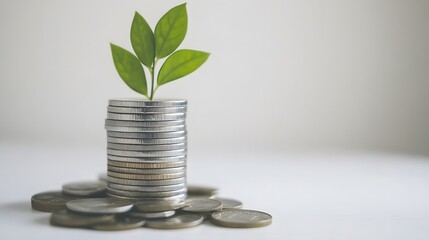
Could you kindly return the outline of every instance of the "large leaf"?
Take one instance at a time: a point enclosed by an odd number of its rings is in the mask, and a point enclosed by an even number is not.
[[[186,8],[186,3],[185,3],[171,9],[160,19],[155,28],[156,55],[157,59],[163,58],[169,55],[176,50],[183,40],[186,34],[187,30],[188,20]]]
[[[113,44],[110,44],[115,67],[120,76],[125,83],[132,89],[137,92],[147,96],[147,86],[145,74],[142,66],[138,58],[134,55],[128,51],[120,47]]]
[[[191,73],[200,67],[209,57],[209,53],[200,51],[192,50],[178,50],[167,58],[160,70],[158,76],[158,84],[159,86],[172,81],[178,79]]]
[[[133,49],[140,61],[146,66],[150,68],[151,67],[155,57],[155,44],[154,35],[150,27],[144,18],[136,11],[132,24],[131,28],[130,37]]]

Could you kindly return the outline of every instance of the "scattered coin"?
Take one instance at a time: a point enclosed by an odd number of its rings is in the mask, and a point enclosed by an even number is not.
[[[64,194],[66,194],[78,196],[91,196],[99,194],[104,193],[106,189],[106,184],[105,182],[97,181],[90,181],[92,182],[86,181],[88,182],[78,182],[70,183],[63,185],[62,190]]]
[[[66,204],[67,208],[73,211],[82,213],[99,214],[108,214],[123,213],[129,211],[133,206],[133,202],[128,200],[113,198],[91,198],[87,199],[83,199],[75,200],[70,201]]]
[[[249,228],[266,226],[272,223],[272,216],[266,213],[258,211],[241,209],[225,209],[218,212],[212,213],[211,220],[214,224],[225,227],[238,228]]]
[[[182,167],[186,166],[186,162],[184,161],[165,162],[153,163],[142,163],[124,162],[109,160],[108,161],[108,166],[113,166],[125,168],[144,169],[160,169],[169,168]],[[107,180],[107,173],[105,174],[106,178],[106,182]]]
[[[242,202],[237,200],[228,198],[223,198],[216,197],[212,198],[222,203],[223,207],[223,209],[228,208],[241,208],[242,206]]]
[[[213,187],[204,186],[192,185],[188,185],[188,195],[191,196],[201,196],[210,197],[216,195],[218,191],[218,189]]]
[[[95,224],[98,224],[112,222],[114,219],[114,215],[84,215],[71,212],[66,209],[62,209],[53,213],[52,214],[50,218],[50,222],[53,226],[54,225],[66,227],[90,227]]]
[[[104,173],[100,173],[98,176],[98,178],[100,181],[107,182],[108,181],[107,177],[107,173],[105,171]]]
[[[83,197],[80,197],[65,195],[60,191],[52,191],[50,192],[44,192],[33,195],[31,199],[32,208],[36,210],[48,212],[52,212],[67,208],[66,207],[66,203],[72,200],[80,199]]]
[[[182,209],[183,211],[201,213],[210,213],[221,210],[222,208],[222,203],[219,201],[213,199],[201,198],[193,198],[191,199],[187,199],[185,205]]]
[[[128,107],[176,107],[187,106],[187,101],[185,100],[169,99],[165,99],[149,100],[137,98],[119,98],[115,99],[110,99],[109,101],[109,105],[111,106]]]
[[[160,201],[148,200],[143,200],[135,202],[134,207],[138,210],[144,212],[158,212],[172,210],[178,209],[184,206],[185,205],[185,201],[181,199],[177,199],[179,200],[164,200]]]
[[[174,215],[176,211],[172,210],[168,210],[170,211],[156,212],[146,212],[134,211],[130,211],[128,214],[133,217],[139,217],[147,219],[164,218],[166,218]]]
[[[156,220],[147,220],[145,227],[151,228],[164,229],[176,229],[193,227],[198,225],[202,223],[204,219],[201,215],[195,214],[180,214],[166,219]]]
[[[132,217],[128,216],[118,216],[113,219],[115,220],[110,222],[98,224],[91,226],[93,229],[107,231],[113,231],[128,230],[137,228],[141,227],[145,224],[145,220],[141,218]]]

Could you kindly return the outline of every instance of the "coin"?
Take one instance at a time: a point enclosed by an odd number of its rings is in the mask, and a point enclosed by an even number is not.
[[[62,189],[64,194],[74,195],[77,196],[91,196],[99,194],[104,192],[106,188],[106,183],[98,181],[93,181],[89,182],[78,182],[70,183],[63,185]]]
[[[106,124],[105,129],[109,131],[120,132],[162,132],[181,131],[186,130],[186,126],[184,125],[171,126],[163,127],[133,127],[113,126],[109,126],[107,125]]]
[[[32,208],[36,210],[48,212],[52,212],[60,210],[66,208],[66,203],[72,200],[79,199],[83,197],[79,197],[67,195],[63,195],[61,191],[52,191],[50,192],[44,192],[33,195],[31,199]]]
[[[96,214],[100,214],[121,213],[126,212],[130,210],[133,206],[133,202],[125,200],[113,198],[90,198],[88,199],[82,199],[69,201],[66,205],[68,209],[76,212]]]
[[[175,107],[184,106],[188,105],[186,100],[174,99],[162,99],[150,100],[135,98],[136,99],[130,98],[118,98],[116,99],[110,99],[109,101],[109,105],[111,106],[128,107]]]
[[[128,216],[118,216],[114,218],[114,221],[106,223],[98,224],[92,226],[92,228],[96,230],[111,231],[128,230],[137,228],[141,227],[145,224],[145,220],[141,218],[139,218]]]
[[[140,197],[144,198],[161,197],[169,197],[181,195],[186,194],[186,188],[177,190],[170,191],[156,192],[144,192],[130,191],[120,190],[108,187],[107,186],[107,191],[110,193],[126,197],[136,197],[136,198]]]
[[[222,208],[222,203],[219,201],[213,199],[199,198],[193,198],[191,199],[187,199],[185,205],[182,209],[183,211],[201,213],[209,213],[221,210]]]
[[[225,227],[240,228],[247,228],[260,227],[269,225],[272,221],[272,216],[266,213],[258,211],[241,209],[225,209],[218,212],[213,213],[211,217],[211,222],[217,225]]]
[[[185,119],[166,121],[132,121],[116,120],[106,119],[105,122],[105,126],[129,127],[157,127],[165,127],[172,126],[185,125]]]
[[[107,118],[109,119],[116,120],[137,121],[161,121],[178,120],[185,119],[186,117],[186,113],[178,113],[158,114],[128,114],[112,113],[108,112],[107,114]]]
[[[108,155],[108,160],[119,161],[119,162],[138,163],[142,163],[140,164],[147,163],[164,163],[166,162],[170,163],[174,162],[185,161],[187,157],[186,155],[173,156],[169,157],[150,157],[152,158],[146,157],[142,158],[128,157],[124,157],[112,155]]]
[[[135,208],[140,211],[145,212],[158,212],[172,210],[178,209],[184,206],[185,205],[185,201],[181,199],[175,199],[177,200],[172,199],[174,200],[164,200],[160,201],[148,200],[143,200],[135,202],[134,207]]]
[[[186,189],[186,184],[184,183],[172,185],[158,186],[135,186],[125,185],[113,183],[109,183],[108,185],[110,189],[111,188],[124,191],[144,192],[158,192],[173,191],[182,189]]]
[[[104,173],[100,173],[98,176],[98,178],[100,181],[107,182],[107,173],[106,172]]]
[[[156,220],[147,220],[145,226],[150,228],[165,229],[176,229],[193,227],[198,225],[202,223],[204,218],[200,215],[196,214],[180,214],[166,219]]]
[[[131,133],[117,132],[107,131],[107,136],[110,137],[122,138],[135,139],[148,139],[146,138],[153,139],[174,138],[187,136],[186,135],[186,131],[163,132],[142,132],[144,133],[136,132]]]
[[[53,213],[52,214],[50,218],[50,223],[53,225],[67,227],[89,227],[95,224],[107,223],[113,221],[114,219],[114,215],[86,215],[78,214],[71,212],[66,209],[62,209]]]
[[[134,180],[164,180],[168,179],[181,178],[186,176],[185,172],[180,173],[160,174],[143,175],[139,174],[132,174],[120,173],[108,171],[108,176],[113,177],[125,179]]]
[[[157,163],[140,163],[124,162],[108,160],[108,165],[113,166],[126,168],[143,169],[153,169],[170,168],[181,167],[186,166],[186,161],[163,162]],[[106,182],[107,180],[107,173],[106,175]]]
[[[177,173],[181,173],[186,171],[186,168],[184,167],[169,168],[155,169],[142,169],[128,168],[124,168],[112,166],[108,165],[108,170],[110,171],[123,173],[136,174],[164,174]]]
[[[172,210],[168,210],[170,211],[156,212],[148,212],[130,211],[128,214],[131,216],[135,217],[139,217],[148,219],[161,218],[166,218],[174,215],[176,211]]]
[[[222,198],[216,197],[212,199],[214,199],[222,203],[223,207],[223,209],[228,208],[241,208],[242,206],[242,202],[239,201],[234,199],[226,198]]]
[[[107,142],[113,143],[124,144],[148,145],[163,144],[165,144],[186,143],[187,139],[186,134],[185,136],[173,138],[161,138],[157,139],[143,138],[138,139],[137,137],[136,139],[130,138],[125,138],[107,137]]]
[[[145,201],[171,201],[169,200],[176,201],[185,201],[186,197],[186,194],[179,195],[170,197],[128,197],[114,194],[107,192],[106,194],[114,198],[123,199],[129,200],[135,202],[144,200]]]
[[[186,106],[180,107],[124,107],[108,106],[107,109],[108,112],[118,113],[135,114],[144,114],[149,113],[147,114],[166,113],[185,113],[187,109]]]
[[[171,150],[186,149],[188,144],[184,143],[171,144],[159,145],[141,145],[129,144],[125,144],[107,143],[107,147],[110,149],[120,150],[131,151],[162,151]]]
[[[108,182],[110,183],[114,183],[126,185],[143,186],[158,186],[169,185],[185,183],[186,181],[185,177],[178,178],[159,180],[135,180],[125,179],[108,176]]]
[[[112,155],[124,157],[150,157],[148,158],[157,157],[162,157],[181,156],[187,154],[187,150],[185,149],[174,150],[166,151],[125,151],[121,150],[107,149],[107,154]]]
[[[188,185],[188,195],[191,196],[203,196],[210,197],[216,195],[218,191],[218,189],[213,187],[203,186],[194,185],[190,184],[192,185]]]

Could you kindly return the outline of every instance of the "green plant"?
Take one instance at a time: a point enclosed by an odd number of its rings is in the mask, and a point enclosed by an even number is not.
[[[209,53],[195,50],[183,49],[175,51],[179,46],[186,35],[188,20],[186,6],[186,2],[173,8],[166,13],[158,22],[153,32],[146,20],[137,12],[135,13],[131,28],[130,38],[133,49],[136,55],[114,44],[110,43],[115,68],[122,79],[130,88],[152,100],[157,89],[161,86],[165,84],[178,79],[191,73],[200,67],[209,58]],[[157,79],[155,88],[155,72],[158,61],[167,57],[167,58],[158,72]],[[151,79],[150,91],[149,91],[144,68],[145,66],[149,72]]]

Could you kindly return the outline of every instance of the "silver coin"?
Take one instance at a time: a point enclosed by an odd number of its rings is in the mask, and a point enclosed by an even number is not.
[[[145,198],[162,197],[169,197],[181,195],[186,194],[186,188],[184,188],[179,190],[160,192],[138,192],[128,191],[118,190],[113,188],[107,187],[107,191],[112,194],[128,197],[137,197],[135,198],[141,197]]]
[[[136,186],[119,184],[113,183],[109,183],[108,185],[110,189],[111,188],[124,191],[128,191],[147,192],[158,192],[173,191],[183,189],[187,188],[185,183],[171,185],[155,186]]]
[[[210,197],[216,195],[218,191],[218,189],[213,187],[196,185],[189,184],[188,187],[188,195],[191,196],[199,196]]]
[[[218,212],[212,213],[211,220],[214,224],[225,227],[240,228],[249,228],[266,226],[272,223],[272,216],[266,213],[258,211],[241,209],[225,209]]]
[[[141,218],[137,218],[128,216],[122,216],[118,217],[115,217],[114,221],[108,222],[109,223],[104,223],[93,225],[90,227],[96,230],[111,231],[128,230],[137,228],[141,227],[145,224],[145,220]]]
[[[143,200],[135,202],[134,207],[136,209],[143,212],[158,212],[172,210],[178,209],[184,206],[186,202],[182,199],[174,199],[172,200],[164,200],[160,201],[148,200]]]
[[[167,144],[186,143],[187,141],[187,136],[178,137],[174,138],[166,138],[156,139],[142,138],[140,139],[124,138],[108,137],[110,136],[107,137],[107,142],[113,143],[124,144],[148,145],[161,144]]]
[[[111,193],[108,192],[107,195],[118,199],[123,199],[135,202],[142,201],[172,201],[170,200],[179,201],[185,201],[186,197],[186,194],[168,197],[130,197],[118,195]]]
[[[128,214],[133,217],[139,217],[148,219],[165,218],[173,216],[175,213],[175,211],[173,210],[168,210],[170,211],[156,212],[148,212],[130,211]]]
[[[106,119],[105,122],[105,126],[127,127],[138,127],[145,128],[147,127],[152,128],[161,127],[178,126],[185,125],[185,119],[176,120],[168,121],[132,121],[116,120]]]
[[[132,174],[120,173],[108,171],[107,173],[109,177],[113,177],[118,178],[133,180],[162,180],[180,178],[187,176],[185,172],[178,173],[162,174],[153,174],[149,175],[137,174]]]
[[[108,155],[108,160],[116,161],[120,162],[137,163],[143,164],[144,163],[169,163],[182,161],[186,161],[187,156],[185,155],[176,156],[168,157],[155,157],[151,158],[147,157],[140,158],[130,157],[125,157],[112,155]]]
[[[133,202],[125,200],[112,198],[91,198],[87,199],[82,199],[69,201],[66,205],[68,209],[77,212],[86,213],[99,214],[122,213],[129,211],[133,206]]]
[[[126,114],[112,113],[108,112],[107,115],[107,119],[116,120],[137,121],[164,121],[177,120],[186,119],[186,113],[179,113],[159,114]]]
[[[107,109],[108,112],[116,113],[137,114],[150,114],[163,113],[161,114],[168,113],[185,113],[187,109],[186,106],[182,107],[124,107],[108,106]]]
[[[109,183],[113,183],[125,185],[140,186],[161,186],[179,184],[186,183],[186,179],[184,177],[171,179],[159,180],[134,180],[124,179],[108,176],[108,181]]]
[[[71,212],[66,209],[62,209],[53,213],[50,218],[50,223],[53,225],[67,227],[89,227],[95,224],[99,224],[111,222],[114,220],[114,215],[108,214],[110,215],[86,215],[78,214]]]
[[[171,168],[182,167],[186,166],[186,161],[183,160],[179,161],[169,162],[149,163],[141,163],[125,162],[108,160],[108,165],[113,166],[125,168],[144,169],[158,169]],[[107,174],[103,174],[105,175],[105,181],[107,181]]]
[[[241,208],[243,204],[241,203],[243,202],[234,199],[226,198],[222,198],[216,197],[212,199],[214,199],[222,203],[223,207],[223,209],[228,208]]]
[[[174,138],[187,136],[186,135],[186,131],[165,132],[157,132],[137,133],[136,132],[132,133],[116,132],[107,131],[107,136],[110,137],[122,138],[139,139],[143,138],[144,139],[148,138],[151,139]]]
[[[169,168],[159,169],[142,169],[128,168],[124,168],[112,166],[108,165],[108,170],[110,171],[123,173],[134,174],[164,174],[177,173],[181,173],[186,171],[186,168],[184,167]]]
[[[109,105],[111,106],[128,107],[174,107],[187,106],[187,101],[182,99],[161,99],[151,100],[136,98],[118,98],[116,99],[110,99],[109,101]]]
[[[221,210],[222,208],[222,203],[219,201],[213,199],[201,198],[193,198],[191,199],[187,199],[185,205],[186,206],[182,208],[183,211],[201,213],[210,213]]]
[[[79,182],[69,183],[62,186],[62,190],[64,194],[66,194],[78,196],[91,196],[99,194],[104,192],[106,188],[106,184],[105,182],[97,181],[88,181],[86,182]]]
[[[166,151],[171,150],[186,149],[187,147],[187,143],[168,144],[164,145],[143,145],[125,144],[107,143],[107,148],[112,149],[118,150],[133,151]]]
[[[109,131],[120,132],[165,132],[182,131],[186,130],[186,126],[185,125],[181,125],[164,127],[149,127],[151,128],[146,127],[142,128],[143,127],[125,127],[111,126],[107,126],[106,124],[105,129]]]
[[[201,215],[195,214],[180,214],[166,219],[156,220],[147,220],[145,226],[149,228],[164,229],[176,229],[193,227],[198,225],[202,223],[204,219]]]
[[[187,150],[186,149],[182,149],[166,151],[125,151],[121,150],[107,149],[107,154],[112,155],[124,157],[150,157],[148,158],[155,157],[164,157],[179,156],[187,154]]]

